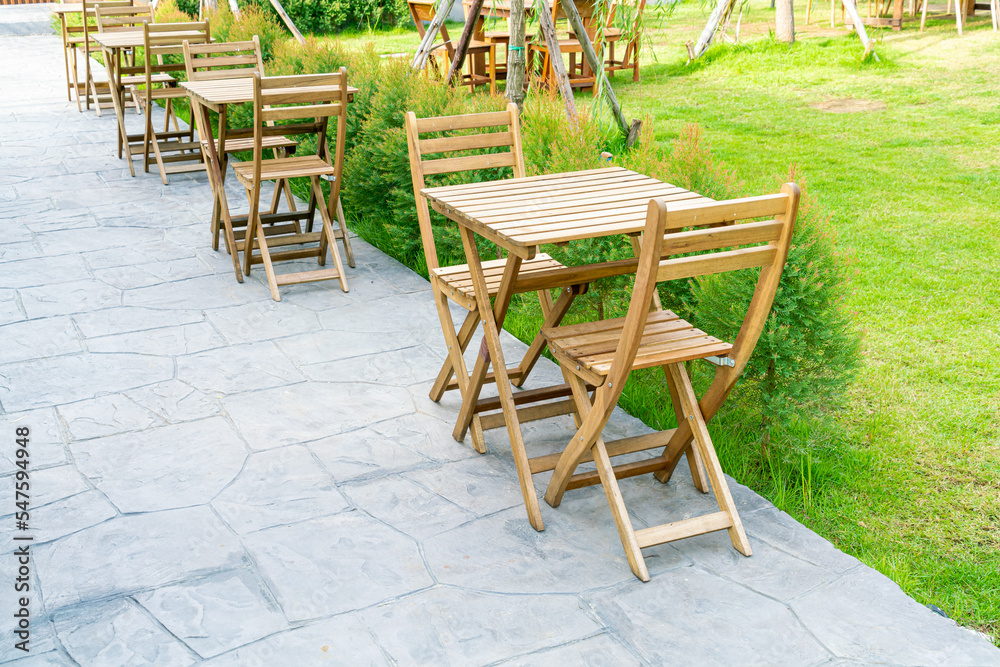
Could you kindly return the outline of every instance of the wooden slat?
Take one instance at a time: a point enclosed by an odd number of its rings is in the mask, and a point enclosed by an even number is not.
[[[303,249],[286,250],[269,253],[272,262],[285,261],[317,257],[318,253],[318,248]],[[263,262],[261,255],[252,255],[251,260],[251,264],[259,264]]]
[[[419,142],[420,154],[422,155],[463,150],[467,150],[511,146],[513,142],[511,131],[503,132],[426,139]]]
[[[341,81],[340,73],[322,73],[278,76],[272,77],[263,77],[261,80],[261,87],[262,91],[284,88],[297,87],[308,87],[316,85],[325,86],[339,86]]]
[[[667,459],[660,457],[653,458],[619,465],[613,467],[616,479],[621,479],[646,474],[660,470],[668,463]],[[571,478],[566,490],[571,490],[588,486],[602,484],[597,470],[574,474]]]
[[[240,51],[253,51],[255,47],[254,41],[241,41],[239,42],[223,42],[208,44],[190,45],[190,50],[192,54],[203,54],[230,53]],[[203,64],[209,64],[213,62],[213,58],[195,59],[196,66]]]
[[[775,247],[770,246],[753,247],[704,255],[676,258],[662,261],[657,272],[657,282],[686,278],[730,271],[766,265],[773,262],[776,251]]]
[[[605,443],[609,457],[613,457],[666,446],[675,429],[631,437]],[[553,454],[536,457],[529,460],[531,471],[534,474],[554,469],[562,452],[558,452]],[[579,464],[593,461],[593,454],[589,451],[580,459]]]
[[[261,100],[263,105],[319,103],[329,103],[339,101],[343,95],[340,86],[324,85],[322,86],[309,86],[287,87],[262,91]]]
[[[666,223],[667,229],[675,229],[684,227],[703,226],[742,219],[761,217],[773,217],[785,213],[788,203],[788,195],[782,193],[772,194],[687,207],[682,206],[672,207],[668,210]]]
[[[723,227],[693,230],[692,231],[666,234],[663,243],[662,255],[674,255],[711,250],[756,243],[766,243],[778,240],[785,224],[774,220],[746,223]]]
[[[342,107],[339,103],[335,104],[327,104],[307,105],[266,109],[261,109],[261,117],[264,122],[279,120],[289,120],[293,119],[326,117],[339,114]]]
[[[518,419],[520,423],[524,423],[573,413],[575,407],[571,398],[558,401],[525,407],[517,408]],[[505,427],[505,421],[503,411],[480,416],[480,425],[483,430]]]
[[[639,530],[634,533],[641,549],[696,535],[727,529],[733,525],[732,517],[727,512],[718,512]]]
[[[275,281],[278,286],[315,282],[339,278],[340,274],[336,269],[312,270],[311,271],[286,274],[275,274]]]
[[[513,394],[513,401],[515,405],[519,405],[544,401],[557,398],[562,398],[572,394],[568,383],[547,387],[517,392]],[[475,413],[501,410],[500,397],[480,398],[475,407]]]
[[[510,125],[510,114],[506,111],[455,116],[417,119],[417,130],[419,134],[452,130],[457,130]]]
[[[515,159],[512,152],[504,152],[506,153],[489,154],[430,160],[423,162],[422,168],[425,175],[430,175],[502,167],[509,167],[515,165]]]

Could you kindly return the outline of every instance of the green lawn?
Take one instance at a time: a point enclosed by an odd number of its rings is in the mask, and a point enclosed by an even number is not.
[[[793,163],[836,225],[841,247],[854,257],[856,272],[850,308],[865,337],[864,360],[845,409],[820,426],[802,426],[801,438],[816,451],[809,467],[761,461],[754,434],[733,410],[712,422],[725,469],[843,549],[891,577],[920,602],[936,604],[956,619],[1000,639],[1000,365],[996,349],[1000,336],[1000,36],[989,29],[989,16],[971,18],[964,37],[958,38],[952,21],[932,18],[924,35],[909,21],[903,32],[874,31],[881,63],[862,63],[858,38],[829,27],[829,6],[818,6],[826,27],[804,26],[805,2],[796,7],[800,41],[790,48],[767,39],[772,12],[758,0],[743,25],[741,46],[713,47],[700,62],[685,66],[684,41],[695,40],[708,14],[695,4],[682,5],[672,17],[650,17],[651,31],[639,85],[620,74],[613,82],[626,115],[653,118],[657,140],[670,141],[689,123],[699,123],[716,156],[737,170],[749,194],[772,190]],[[418,39],[412,30],[339,37],[347,42],[373,41],[378,52],[412,52]],[[644,418],[655,419],[657,409],[638,400],[628,407]],[[819,106],[846,99],[857,112],[834,113]]]

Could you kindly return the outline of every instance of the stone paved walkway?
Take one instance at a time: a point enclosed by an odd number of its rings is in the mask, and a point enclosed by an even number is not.
[[[546,665],[723,664],[1000,664],[1000,653],[988,641],[915,603],[888,579],[847,556],[744,487],[733,486],[756,555],[741,558],[721,533],[647,550],[652,581],[643,585],[630,574],[600,489],[571,492],[557,511],[542,504],[545,533],[533,532],[526,519],[504,434],[492,431],[486,457],[449,436],[458,400],[428,401],[427,388],[441,360],[441,339],[426,281],[359,240],[349,295],[326,283],[283,288],[284,302],[273,303],[259,277],[236,284],[228,257],[209,247],[210,191],[204,176],[175,177],[167,188],[152,174],[132,178],[114,154],[114,116],[79,112],[65,98],[59,42],[52,35],[0,37],[0,416],[5,440],[0,459],[0,523],[5,554],[13,547],[13,425],[32,428],[32,653],[27,657],[12,647],[14,558],[2,558],[0,660],[29,664],[133,665],[490,664]],[[638,526],[702,512],[711,505],[682,470],[664,487],[645,477],[622,484]],[[551,450],[569,438],[569,418],[526,428],[533,451]],[[649,429],[620,413],[612,428],[633,435]],[[543,362],[538,379],[559,377],[554,365]]]

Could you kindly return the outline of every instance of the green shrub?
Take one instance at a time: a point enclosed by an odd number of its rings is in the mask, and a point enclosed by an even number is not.
[[[282,0],[282,6],[300,32],[322,34],[350,28],[369,29],[382,28],[408,22],[409,13],[405,0]],[[256,5],[259,10],[270,15],[276,20],[280,20],[276,12],[268,0],[250,0],[241,4],[243,6]]]
[[[220,0],[215,11],[209,12],[206,16],[210,22],[211,33],[216,42],[250,41],[256,34],[259,39],[264,60],[269,61],[272,57],[276,44],[283,40],[286,35],[284,27],[279,24],[272,15],[251,4],[241,6],[240,18],[234,17],[227,3]]]
[[[741,380],[755,384],[756,391],[745,395],[758,402],[764,449],[782,427],[806,415],[819,417],[838,405],[848,382],[860,361],[860,334],[853,328],[844,304],[849,291],[849,263],[837,249],[835,233],[829,217],[817,205],[806,189],[804,179],[797,179],[793,169],[787,180],[799,180],[802,196],[791,248],[769,319]],[[759,269],[702,277],[693,287],[697,325],[726,340],[734,340],[753,293]],[[795,449],[794,438],[785,443]]]

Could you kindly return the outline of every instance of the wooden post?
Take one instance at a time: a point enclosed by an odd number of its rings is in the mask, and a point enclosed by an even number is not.
[[[279,0],[269,0],[285,24],[290,30],[300,44],[305,44],[305,39],[290,18],[282,6]],[[235,4],[236,0],[230,0],[231,5]]]
[[[524,0],[510,0],[510,16],[509,20],[510,36],[507,55],[507,68],[506,95],[509,100],[517,104],[519,109],[523,106],[524,96],[524,86],[526,75],[525,13]]]
[[[434,17],[431,21],[424,35],[411,63],[411,67],[418,70],[423,69],[426,65],[432,45],[438,34],[442,25],[450,12],[455,0],[444,0],[435,11]]]
[[[607,79],[602,60],[596,52],[573,0],[560,0],[569,22],[595,77],[595,85],[599,84],[601,89],[607,98],[615,120],[623,135],[632,138],[633,143],[637,135],[640,122],[634,120],[632,128],[626,123],[614,92]],[[561,59],[561,53],[557,50],[554,54],[550,54],[550,60],[557,58]]]
[[[476,26],[478,21],[483,3],[483,0],[473,0],[467,15],[465,25],[454,54],[446,79],[447,82],[452,83],[456,74],[460,75],[461,70]]]
[[[865,56],[867,56],[870,52],[878,63],[879,59],[874,50],[874,44],[870,41],[859,13],[855,4],[854,0],[843,0],[843,5],[850,16],[857,34],[865,49]]]
[[[569,79],[562,59],[554,24],[552,18],[548,0],[541,0],[541,9],[539,17],[540,28],[550,55],[550,60],[569,119],[575,124],[576,118],[575,102]]]
[[[693,60],[701,56],[711,43],[724,14],[727,15],[732,11],[733,0],[718,0],[718,2],[691,53],[690,59]]]

